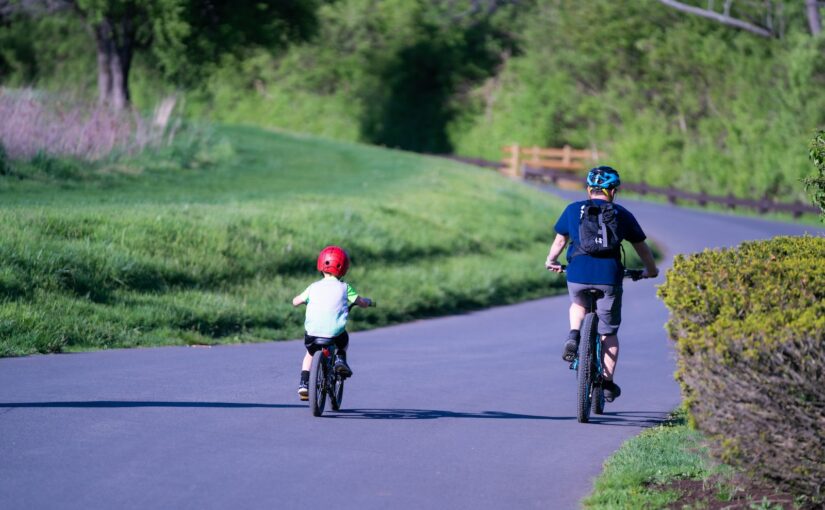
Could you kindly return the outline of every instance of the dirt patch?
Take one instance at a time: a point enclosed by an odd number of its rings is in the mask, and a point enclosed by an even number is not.
[[[727,479],[713,478],[706,480],[678,480],[662,485],[655,486],[656,490],[674,491],[682,495],[679,499],[668,507],[674,509],[707,510],[751,510],[755,509],[764,510],[795,510],[801,507],[794,505],[794,497],[787,493],[779,492],[773,489],[755,485],[751,482],[732,481]]]

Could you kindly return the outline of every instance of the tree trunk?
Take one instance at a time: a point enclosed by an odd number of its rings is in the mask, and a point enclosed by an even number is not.
[[[812,35],[816,36],[822,31],[822,24],[818,0],[806,0],[807,15],[810,29]]]
[[[98,77],[99,99],[100,104],[108,105],[118,110],[130,107],[129,74],[133,53],[134,31],[130,19],[115,24],[106,16],[94,28],[97,45]]]
[[[97,46],[98,80],[99,104],[104,105],[111,103],[110,102],[112,88],[111,63],[113,51],[113,42],[110,24],[105,20],[93,27]]]

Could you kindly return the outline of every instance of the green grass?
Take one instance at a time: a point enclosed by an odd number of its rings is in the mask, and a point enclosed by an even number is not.
[[[771,488],[763,482],[757,483],[747,475],[710,458],[705,435],[687,425],[685,409],[679,409],[662,425],[646,430],[628,441],[605,462],[602,474],[595,480],[593,492],[583,502],[583,508],[590,510],[684,509],[689,510],[724,507],[757,509],[814,508],[815,503],[806,498],[794,498],[788,494]],[[681,480],[697,481],[686,484],[684,490],[673,487]]]
[[[662,490],[659,486],[673,480],[686,479],[703,479],[709,477],[714,471],[702,446],[702,434],[686,426],[684,415],[679,413],[672,420],[661,426],[649,429],[629,440],[605,462],[603,474],[595,481],[593,493],[584,501],[584,507],[593,510],[636,509],[655,509],[664,508],[679,499],[679,493],[671,490]]]
[[[0,177],[0,356],[134,346],[204,344],[296,338],[302,333],[302,310],[292,308],[289,301],[317,277],[313,265],[319,248],[331,243],[347,247],[354,261],[348,279],[362,294],[377,299],[380,307],[353,313],[352,329],[360,329],[549,295],[563,290],[563,281],[542,269],[553,225],[563,203],[492,173],[448,161],[384,149],[242,127],[222,127],[217,132],[231,143],[234,156],[211,166],[191,170],[154,162],[132,162],[133,171],[91,173],[81,181]]]

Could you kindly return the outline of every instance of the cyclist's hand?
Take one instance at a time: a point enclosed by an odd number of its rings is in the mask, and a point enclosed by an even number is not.
[[[653,272],[650,272],[646,269],[643,270],[642,274],[642,278],[654,278],[658,276],[659,272],[658,268],[654,268]]]
[[[563,267],[557,260],[553,260],[547,259],[545,263],[545,267],[549,270],[554,272],[559,273],[563,272]]]

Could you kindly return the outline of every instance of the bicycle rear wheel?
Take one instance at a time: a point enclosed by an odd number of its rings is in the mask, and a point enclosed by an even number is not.
[[[309,389],[309,406],[314,416],[321,416],[324,410],[326,397],[326,363],[323,357],[323,353],[319,350],[313,354],[310,372]]]
[[[598,415],[604,414],[605,403],[604,394],[603,388],[599,385],[593,385],[592,390],[591,396],[593,404],[593,412]]]
[[[587,423],[589,420],[592,400],[591,395],[595,378],[595,343],[597,336],[598,319],[595,313],[588,313],[585,318],[582,324],[580,341],[579,346],[577,376],[577,420],[581,423]]]

